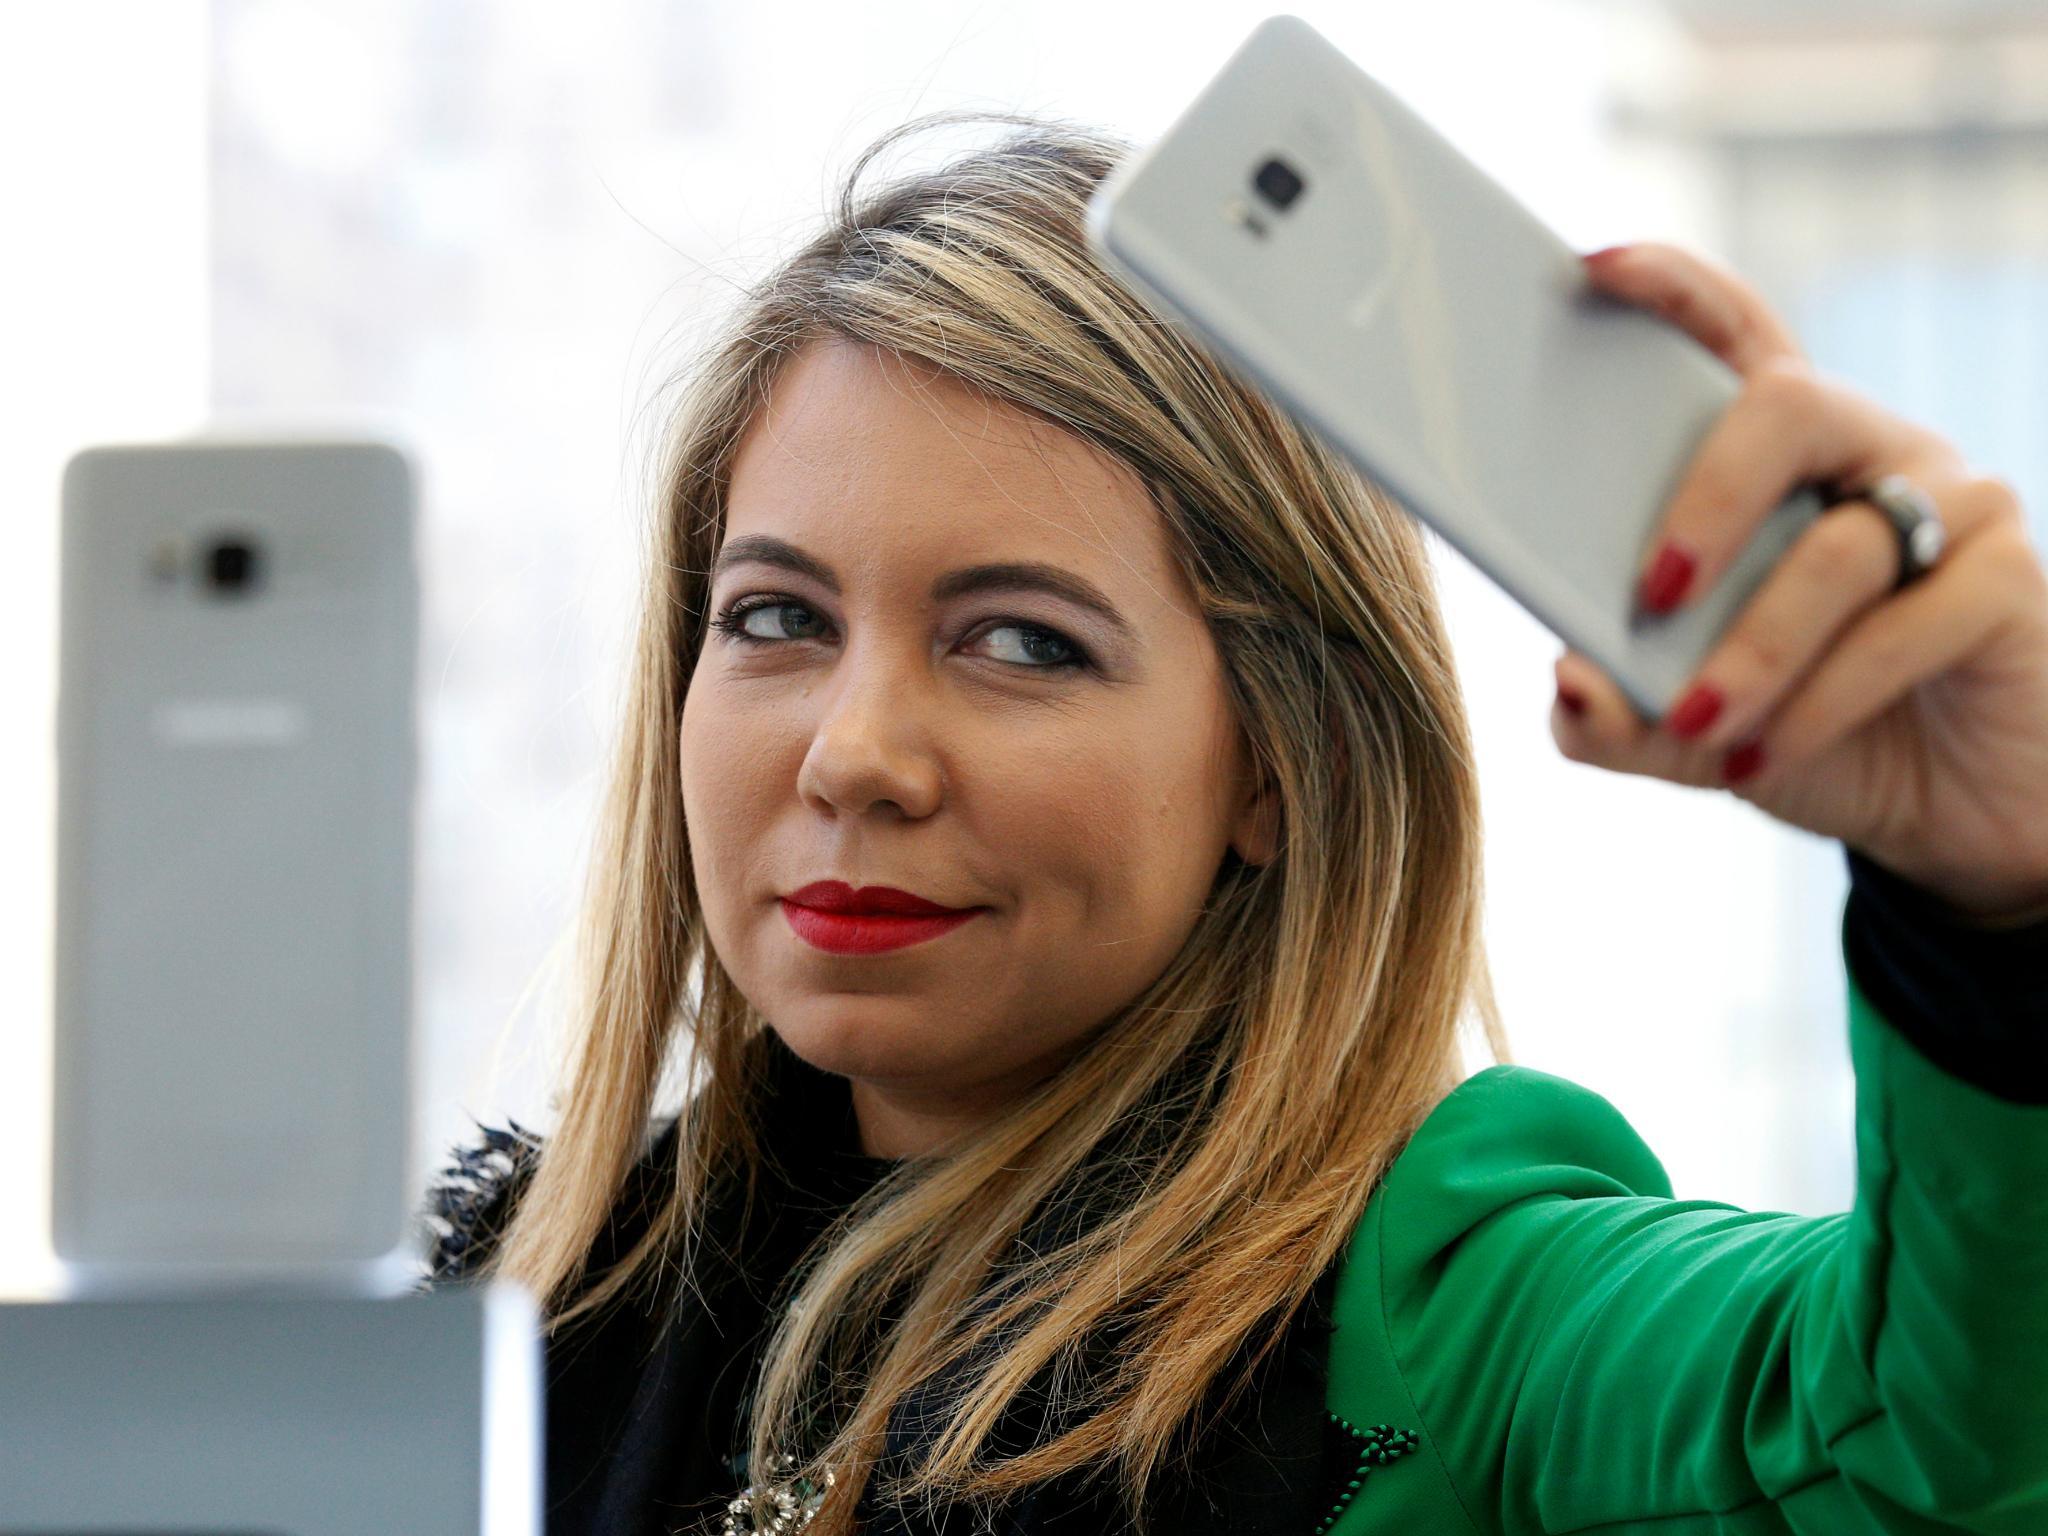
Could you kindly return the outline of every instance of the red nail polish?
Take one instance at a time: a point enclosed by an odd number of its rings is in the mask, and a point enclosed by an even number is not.
[[[1697,558],[1678,543],[1667,541],[1659,550],[1652,565],[1642,581],[1638,596],[1641,606],[1652,613],[1664,614],[1677,604],[1691,581],[1697,566]]]
[[[1559,685],[1557,692],[1558,700],[1570,714],[1576,717],[1583,717],[1588,709],[1587,699],[1576,690],[1564,685]]]
[[[1667,717],[1666,723],[1672,734],[1682,739],[1688,739],[1704,731],[1718,715],[1724,702],[1722,693],[1712,685],[1701,683],[1693,687]]]
[[[1760,770],[1764,761],[1764,752],[1760,741],[1751,741],[1733,748],[1725,757],[1722,768],[1724,780],[1731,784],[1745,780]]]

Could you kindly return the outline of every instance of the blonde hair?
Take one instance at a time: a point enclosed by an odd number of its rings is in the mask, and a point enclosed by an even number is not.
[[[1081,234],[1089,194],[1133,146],[1097,130],[1019,113],[929,113],[870,144],[847,173],[829,224],[749,291],[686,381],[666,442],[621,735],[592,860],[581,932],[577,1033],[544,1151],[485,1271],[517,1279],[541,1298],[551,1333],[672,1265],[687,1276],[715,1179],[755,1177],[766,1026],[709,947],[694,881],[675,758],[682,701],[705,631],[707,589],[735,447],[780,370],[807,341],[837,336],[927,362],[970,387],[1052,422],[1139,470],[1216,642],[1240,727],[1283,808],[1279,856],[1256,867],[1229,853],[1182,952],[1063,1068],[961,1145],[901,1164],[824,1234],[767,1346],[750,1433],[755,1469],[786,1451],[815,1486],[835,1470],[813,1536],[851,1532],[858,1492],[992,1501],[1054,1474],[1112,1463],[1132,1517],[1206,1400],[1227,1406],[1344,1245],[1381,1177],[1422,1118],[1461,1077],[1459,1023],[1472,1004],[1494,1060],[1509,1060],[1482,946],[1481,815],[1467,720],[1421,531],[1403,510],[1099,265]],[[683,1112],[675,1183],[642,1241],[588,1285],[587,1258],[642,1147],[660,1082],[681,1057],[696,1088]],[[1000,141],[869,190],[862,174],[881,151],[930,125],[980,121],[1008,125]],[[915,1386],[963,1376],[929,1442],[899,1477],[881,1456],[889,1413]],[[1049,1377],[1064,1394],[1062,1432],[1019,1455],[990,1457],[990,1430],[1028,1383]],[[1131,1143],[1086,1220],[1022,1263],[1004,1263],[1033,1218],[1068,1198],[1110,1145]],[[1084,1381],[1084,1351],[1114,1333],[1114,1370]],[[828,1399],[822,1445],[806,1440]]]

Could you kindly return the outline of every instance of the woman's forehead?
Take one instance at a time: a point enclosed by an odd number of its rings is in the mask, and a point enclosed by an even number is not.
[[[960,563],[971,559],[1058,559],[1102,582],[1151,585],[1170,575],[1163,521],[1137,474],[1116,458],[1033,413],[998,401],[923,363],[838,340],[811,344],[785,365],[735,456],[728,498],[725,537],[764,532],[804,544],[831,561]]]

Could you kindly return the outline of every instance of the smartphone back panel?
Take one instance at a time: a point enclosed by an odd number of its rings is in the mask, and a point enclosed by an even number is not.
[[[418,597],[412,550],[413,480],[403,456],[377,443],[200,443],[88,449],[69,464],[63,487],[59,695],[53,1244],[63,1260],[136,1273],[294,1271],[386,1257],[407,1238],[415,659]]]
[[[1712,592],[1672,616],[1631,618],[1634,581],[1649,539],[1700,440],[1740,387],[1735,372],[1672,323],[1592,291],[1575,251],[1419,116],[1297,17],[1265,20],[1163,137],[1110,175],[1089,206],[1088,236],[1108,265],[1421,518],[1566,642],[1602,664],[1647,718],[1658,719],[1742,604],[1822,506],[1816,490],[1797,490],[1774,512]]]

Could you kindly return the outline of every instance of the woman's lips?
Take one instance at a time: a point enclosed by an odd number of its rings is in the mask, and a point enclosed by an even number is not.
[[[837,954],[872,954],[919,943],[944,935],[987,909],[979,908],[933,916],[889,916],[876,914],[830,913],[807,907],[785,898],[778,898],[785,917],[798,936],[815,947]]]

